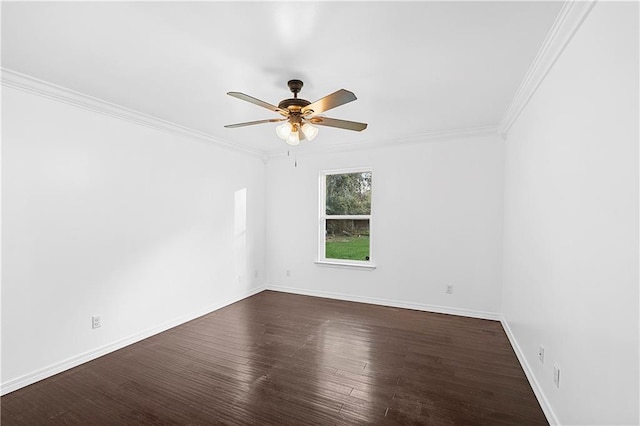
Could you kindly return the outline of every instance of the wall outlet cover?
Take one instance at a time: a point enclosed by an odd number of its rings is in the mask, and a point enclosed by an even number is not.
[[[92,317],[92,328],[95,329],[101,327],[101,316],[99,315],[95,315],[93,316]]]

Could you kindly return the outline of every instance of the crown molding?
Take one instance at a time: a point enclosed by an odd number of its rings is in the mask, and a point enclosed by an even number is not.
[[[282,150],[268,152],[247,148],[190,128],[140,112],[94,97],[42,80],[5,68],[0,68],[2,86],[19,90],[111,117],[119,119],[143,126],[215,144],[224,148],[245,153],[260,158],[265,164],[271,158],[286,156],[286,152]],[[483,126],[478,127],[429,132],[412,135],[373,140],[363,140],[347,144],[336,143],[319,147],[305,147],[301,149],[296,149],[298,155],[325,153],[333,153],[348,152],[395,146],[412,144],[466,137],[475,137],[491,135],[498,135],[498,126]]]
[[[538,88],[552,68],[557,60],[591,11],[597,0],[571,0],[564,3],[536,56],[530,66],[503,119],[498,127],[498,133],[505,137],[513,124],[535,93]]]
[[[143,113],[91,96],[45,81],[5,68],[0,68],[2,86],[19,90],[111,117],[139,125],[215,144],[224,148],[263,158],[264,152],[239,146],[227,141],[187,127]]]
[[[364,140],[346,143],[337,143],[328,145],[324,145],[320,148],[302,147],[293,147],[296,155],[303,156],[306,154],[322,154],[348,152],[400,146],[401,145],[407,145],[447,140],[459,138],[490,136],[498,135],[498,126],[482,126],[480,127],[454,129],[430,132],[398,137],[389,137],[384,139]],[[279,151],[270,151],[267,155],[268,159],[288,156],[287,152],[292,148],[286,147],[290,149]]]

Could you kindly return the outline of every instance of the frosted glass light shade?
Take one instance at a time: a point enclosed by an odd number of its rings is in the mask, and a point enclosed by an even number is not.
[[[284,122],[284,123],[276,127],[276,133],[278,137],[286,141],[288,140],[286,139],[290,136],[292,129],[292,125],[288,122]]]
[[[311,141],[317,136],[318,132],[318,128],[308,123],[304,123],[301,127],[301,130],[307,140]]]
[[[297,131],[292,131],[294,132],[290,132],[290,133],[286,139],[286,143],[293,146],[297,145],[300,143],[299,132]]]

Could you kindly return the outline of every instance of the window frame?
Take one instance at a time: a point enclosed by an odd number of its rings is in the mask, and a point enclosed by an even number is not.
[[[318,252],[316,264],[341,267],[354,268],[361,268],[371,270],[375,269],[375,264],[373,263],[372,238],[373,210],[373,184],[371,190],[371,210],[369,215],[326,215],[326,177],[330,175],[361,173],[367,172],[371,173],[373,183],[373,168],[369,166],[365,167],[360,167],[324,170],[319,171],[319,197],[318,236]],[[326,258],[326,224],[328,219],[340,219],[369,220],[369,260],[359,261],[361,260],[342,259]]]

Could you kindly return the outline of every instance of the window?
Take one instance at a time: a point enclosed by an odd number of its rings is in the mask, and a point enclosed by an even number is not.
[[[371,267],[371,247],[370,243],[372,170],[368,168],[326,171],[320,173],[320,209],[319,232],[319,263],[332,263],[345,265],[366,266]]]

